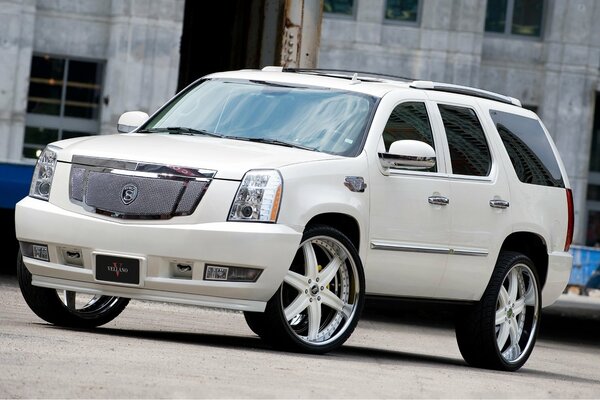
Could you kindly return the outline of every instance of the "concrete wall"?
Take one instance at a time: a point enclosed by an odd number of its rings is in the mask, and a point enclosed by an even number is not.
[[[101,104],[101,133],[114,133],[118,116],[125,110],[142,110],[151,113],[175,94],[179,67],[179,47],[183,22],[184,0],[0,0],[0,76],[4,78],[0,82],[0,161],[19,162],[21,157],[31,58],[33,53],[45,53],[58,56],[77,57],[104,61],[106,66],[102,96],[108,101]]]
[[[528,38],[484,33],[486,2],[473,0],[422,0],[420,24],[394,24],[384,20],[385,0],[354,0],[357,5],[355,18],[324,17],[318,66],[322,68],[355,69],[480,87],[519,98],[524,105],[538,107],[538,112],[554,139],[565,163],[574,192],[576,213],[575,230],[575,243],[585,242],[585,207],[595,94],[599,85],[600,51],[600,2],[593,0],[546,0],[542,38]]]

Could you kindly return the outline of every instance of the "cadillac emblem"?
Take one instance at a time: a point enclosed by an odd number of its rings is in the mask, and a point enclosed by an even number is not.
[[[124,205],[128,205],[132,203],[137,197],[138,193],[138,187],[133,184],[127,184],[122,188],[121,193],[121,199]]]

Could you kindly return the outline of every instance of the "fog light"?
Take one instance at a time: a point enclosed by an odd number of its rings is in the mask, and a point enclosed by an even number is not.
[[[262,272],[262,269],[228,266],[206,265],[204,277],[205,280],[214,281],[225,281],[248,282],[255,282]]]
[[[26,257],[33,258],[44,261],[49,261],[48,246],[43,244],[39,244],[24,242],[19,242],[22,255]]]

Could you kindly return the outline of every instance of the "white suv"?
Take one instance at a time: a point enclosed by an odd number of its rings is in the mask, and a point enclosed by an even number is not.
[[[321,354],[341,346],[357,325],[366,295],[418,298],[469,303],[455,325],[461,353],[470,365],[514,371],[524,365],[534,346],[543,307],[555,302],[569,279],[572,259],[568,252],[573,228],[572,196],[565,170],[551,138],[536,114],[523,108],[517,99],[478,89],[426,81],[412,81],[371,74],[269,67],[262,70],[244,70],[211,74],[188,86],[151,117],[141,112],[127,112],[119,119],[119,130],[132,133],[75,138],[49,144],[38,159],[29,194],[16,207],[16,231],[21,251],[17,269],[22,292],[29,306],[42,319],[61,326],[94,327],[112,321],[133,298],[242,310],[250,328],[275,347]]]

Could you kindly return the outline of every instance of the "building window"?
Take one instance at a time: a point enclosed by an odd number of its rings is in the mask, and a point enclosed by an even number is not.
[[[540,37],[542,29],[542,21],[544,5],[544,0],[488,0],[486,14],[485,31],[505,34],[509,34],[534,37]]]
[[[323,5],[323,12],[330,14],[334,14],[344,16],[354,16],[354,0],[324,0]]]
[[[386,3],[385,13],[385,17],[386,21],[411,22],[418,23],[420,0],[387,0]]]
[[[53,141],[75,137],[97,134],[99,129],[99,116],[102,88],[103,64],[95,61],[88,61],[44,55],[34,55],[32,59],[28,97],[25,136],[22,154],[24,158],[36,158],[45,145]]]

